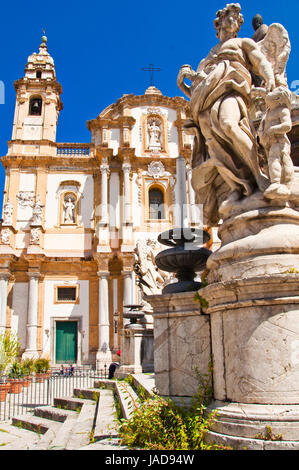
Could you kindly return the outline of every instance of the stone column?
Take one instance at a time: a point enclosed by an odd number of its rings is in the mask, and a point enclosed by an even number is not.
[[[26,349],[22,357],[36,357],[38,353],[37,350],[37,332],[38,322],[37,318],[38,312],[38,282],[40,274],[36,272],[28,272],[27,274],[29,277],[29,291],[28,300],[27,323],[27,330]]]
[[[5,332],[6,324],[7,299],[8,281],[11,275],[10,273],[0,273],[0,334]]]
[[[107,164],[103,164],[100,166],[101,176],[102,174],[101,181],[101,223],[104,224],[108,224],[108,177],[109,167]]]
[[[128,163],[124,163],[122,167],[123,168],[124,178],[124,222],[125,224],[131,222],[131,213],[130,192],[130,175],[131,165]]]
[[[96,360],[98,369],[103,369],[106,364],[108,368],[111,361],[111,353],[109,343],[109,305],[108,280],[109,272],[103,271],[98,271],[99,283],[99,348],[97,354]]]
[[[132,271],[123,271],[122,273],[124,281],[124,305],[131,305],[132,303]]]
[[[177,185],[177,189],[178,199],[176,202],[176,219],[175,224],[179,227],[188,227],[187,204],[186,180],[186,170],[185,159],[180,155],[176,160],[176,167]]]
[[[192,169],[189,164],[186,168],[187,172],[187,182],[188,186],[189,202],[189,216],[190,224],[198,223],[200,222],[198,219],[196,212],[197,207],[195,201],[195,193],[194,191],[191,183],[192,179]]]

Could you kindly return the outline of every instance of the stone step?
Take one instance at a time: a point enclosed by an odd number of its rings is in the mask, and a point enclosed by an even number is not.
[[[93,430],[96,412],[97,410],[97,404],[95,401],[85,400],[77,419],[75,423],[65,449],[68,450],[75,450],[88,445],[93,437]]]
[[[35,433],[31,431],[13,426],[10,421],[8,422],[0,422],[0,450],[28,450],[31,445],[35,444],[39,441],[40,437]]]
[[[44,407],[39,407],[34,410],[34,415],[40,417],[62,423],[66,420],[69,415],[73,415],[76,411],[69,410],[67,409],[63,409],[52,406],[42,406]]]
[[[210,431],[205,435],[205,444],[212,444],[216,442],[218,445],[222,445],[226,447],[230,447],[234,450],[299,450],[299,442],[289,441],[269,441],[258,439],[245,438],[233,436],[230,436]]]
[[[117,421],[117,417],[113,391],[111,390],[101,390],[99,400],[95,426],[94,433],[94,439],[96,440],[108,438],[117,438],[119,431],[119,427]]]
[[[150,397],[154,395],[155,385],[155,381],[154,374],[132,374],[132,376],[135,388],[138,390],[139,388],[142,389],[143,393],[146,397]]]
[[[114,438],[111,438],[107,439],[103,439],[89,445],[85,447],[80,448],[79,450],[97,450],[97,451],[101,450],[108,451],[117,451],[128,450],[130,449],[126,446],[120,445],[120,439]]]
[[[60,428],[57,432],[55,437],[51,442],[48,448],[48,450],[65,450],[71,438],[71,436],[75,428],[76,423],[79,415],[75,412],[70,412],[73,414],[68,415],[65,421],[61,424]]]
[[[95,387],[97,388],[106,387],[107,389],[114,390],[116,394],[120,404],[122,415],[124,419],[130,419],[135,409],[139,407],[140,403],[138,397],[138,396],[134,390],[131,385],[124,381],[119,381],[106,379],[102,379],[95,382]]]
[[[85,401],[85,400],[80,398],[74,397],[56,397],[58,398],[54,398],[54,406],[65,410],[80,411],[80,410],[83,405]]]
[[[74,389],[73,393],[75,398],[78,397],[78,398],[91,400],[98,401],[98,400],[100,396],[100,390],[97,388],[81,388],[77,389]]]
[[[12,418],[12,424],[20,429],[24,429],[32,431],[38,434],[45,434],[50,428],[55,429],[60,425],[54,421],[46,419],[41,417],[30,415],[20,415]]]

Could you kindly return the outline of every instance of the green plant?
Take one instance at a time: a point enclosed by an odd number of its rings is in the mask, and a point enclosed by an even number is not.
[[[19,378],[23,376],[23,369],[20,362],[16,361],[11,365],[10,371],[8,375],[12,378]]]
[[[194,300],[200,304],[201,309],[203,309],[203,310],[207,308],[208,308],[209,304],[208,301],[201,296],[200,296],[198,292],[197,291],[194,297]]]
[[[26,358],[21,361],[21,365],[23,369],[25,375],[29,375],[33,373],[34,371],[34,360],[31,358]]]
[[[42,373],[47,372],[50,368],[50,362],[48,359],[44,358],[39,358],[35,360],[33,364],[33,368],[36,373]]]
[[[199,388],[197,393],[192,398],[190,407],[180,406],[176,404],[170,399],[165,399],[157,395],[152,396],[148,398],[136,401],[131,400],[131,404],[134,410],[131,420],[120,419],[120,436],[122,443],[126,445],[130,448],[140,448],[156,450],[220,450],[229,448],[220,445],[212,444],[205,444],[204,439],[206,434],[211,427],[216,417],[216,410],[207,414],[206,407],[212,396],[212,359],[209,365],[209,370],[207,374],[202,374],[197,369],[195,370],[199,383]]]
[[[5,332],[0,335],[0,379],[2,375],[5,375],[18,355],[20,350],[20,341],[18,335],[10,332]]]
[[[260,439],[268,441],[281,441],[283,440],[283,436],[280,434],[275,435],[273,432],[272,427],[267,425],[265,428],[265,433],[263,434],[258,434],[254,437],[257,439]]]

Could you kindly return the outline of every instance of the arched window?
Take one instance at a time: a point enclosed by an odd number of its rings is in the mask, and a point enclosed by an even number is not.
[[[42,70],[37,70],[36,73],[36,78],[41,79],[42,77]]]
[[[42,112],[42,99],[37,97],[35,97],[30,99],[29,108],[29,115],[40,116],[41,116]]]
[[[152,219],[156,220],[160,220],[165,218],[164,207],[164,196],[163,191],[158,188],[153,188],[149,190],[149,218]]]

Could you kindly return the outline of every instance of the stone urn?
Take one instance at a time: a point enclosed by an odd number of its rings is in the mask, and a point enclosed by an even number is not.
[[[158,240],[161,244],[172,247],[160,252],[155,259],[157,267],[163,271],[174,273],[178,282],[166,285],[162,290],[162,294],[169,294],[192,291],[196,291],[202,287],[201,282],[195,281],[196,273],[204,270],[208,259],[212,252],[203,246],[206,243],[210,240],[210,236],[208,232],[200,229],[190,228],[177,228],[164,232],[158,236]]]
[[[127,305],[123,307],[129,310],[123,313],[123,318],[131,320],[130,321],[130,325],[138,324],[142,323],[142,319],[144,318],[144,314],[145,313],[140,310],[144,307],[141,305]]]

